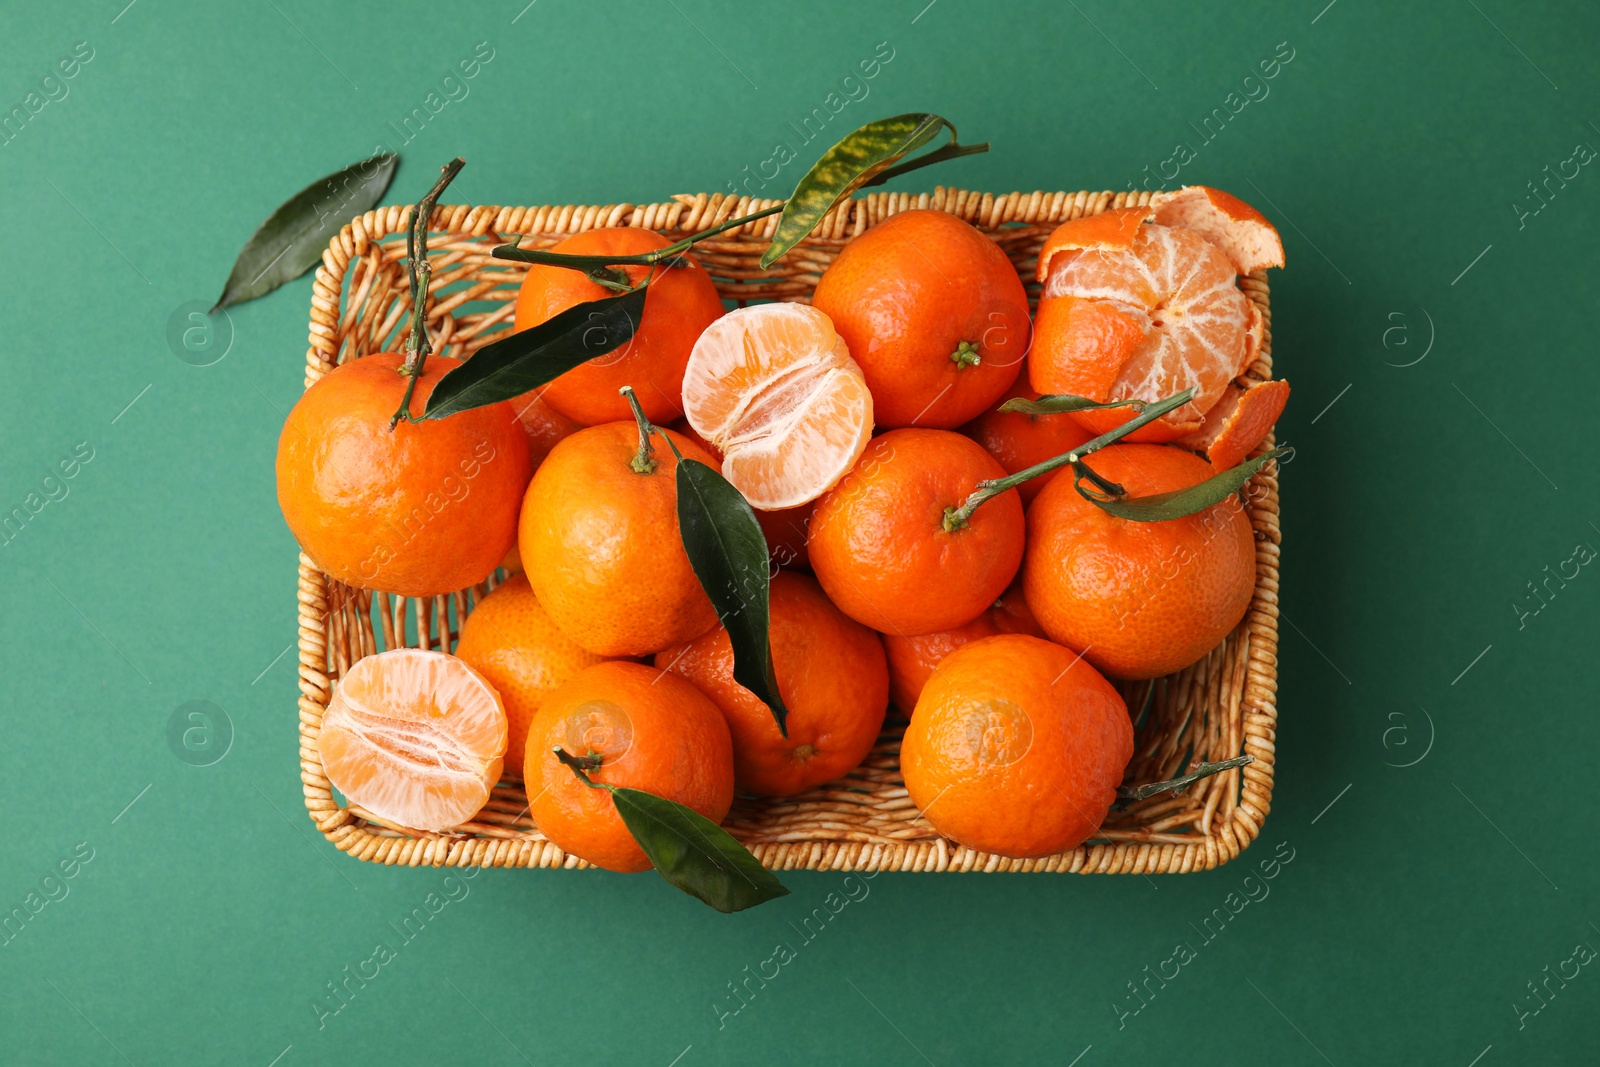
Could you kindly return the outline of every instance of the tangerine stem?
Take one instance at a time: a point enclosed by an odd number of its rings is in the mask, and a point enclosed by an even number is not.
[[[573,756],[565,751],[561,746],[554,746],[552,750],[560,762],[568,767],[583,783],[591,788],[611,790],[613,787],[603,783],[595,783],[589,779],[587,772],[599,769],[603,761],[602,756],[592,750],[584,756]]]
[[[390,422],[389,429],[393,430],[402,417],[411,422],[410,407],[417,379],[423,372],[426,358],[431,347],[426,330],[426,303],[431,274],[427,248],[427,231],[432,212],[440,196],[465,164],[461,156],[442,167],[441,177],[419,203],[412,207],[407,224],[408,271],[412,304],[412,319],[406,348],[407,354],[401,371],[408,379],[400,404]]]
[[[981,363],[981,357],[977,345],[971,342],[962,340],[955,351],[951,352],[950,359],[961,369]]]
[[[1110,498],[1118,498],[1126,496],[1126,491],[1120,484],[1112,482],[1095,472],[1083,461],[1073,464],[1074,471],[1082,478],[1087,479]]]
[[[653,457],[653,449],[649,438],[658,430],[645,415],[631,386],[625,384],[619,391],[625,398],[632,409],[639,432],[639,445],[638,450],[630,462],[630,467],[636,474],[649,475],[655,471],[657,463]]]
[[[945,532],[953,532],[966,526],[976,508],[986,501],[1039,475],[1051,472],[1067,465],[1080,463],[1083,457],[1119,440],[1136,430],[1188,402],[1195,391],[1191,388],[1147,406],[1140,415],[1070,451],[1039,463],[1004,478],[981,481],[960,508],[946,507],[942,523]]]

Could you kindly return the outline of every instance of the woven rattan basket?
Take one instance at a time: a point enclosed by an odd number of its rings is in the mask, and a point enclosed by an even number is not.
[[[1270,465],[1253,480],[1246,504],[1257,543],[1256,585],[1246,617],[1225,642],[1192,667],[1154,682],[1119,684],[1136,717],[1136,751],[1127,771],[1128,782],[1161,781],[1183,773],[1191,759],[1221,760],[1246,752],[1255,762],[1202,781],[1181,795],[1164,794],[1112,812],[1096,837],[1072,851],[1024,861],[973,851],[942,838],[912,805],[900,776],[897,756],[903,724],[894,714],[870,757],[848,777],[798,797],[770,800],[738,799],[724,825],[767,867],[780,870],[1033,871],[1092,873],[1180,873],[1213,868],[1237,856],[1257,835],[1270,807],[1275,752],[1279,533],[1276,467]],[[438,835],[391,826],[357,807],[339,807],[321,764],[317,737],[333,686],[357,658],[401,644],[451,651],[461,621],[494,582],[445,596],[417,600],[353,589],[329,579],[302,553],[298,581],[298,644],[301,777],[310,818],[336,847],[366,861],[417,866],[585,867],[532,828],[521,781],[503,780],[475,821]],[[507,329],[525,265],[490,258],[492,246],[521,236],[526,246],[547,246],[575,232],[610,226],[650,227],[675,239],[776,202],[700,194],[655,204],[551,207],[439,206],[431,219],[432,305],[427,317],[439,352],[463,358]],[[727,232],[695,249],[726,299],[807,300],[822,272],[843,245],[886,216],[916,208],[942,209],[990,234],[1028,280],[1048,231],[1065,220],[1148,201],[1147,193],[979,193],[939,188],[932,194],[879,193],[843,203],[805,241],[767,272],[757,262],[778,221],[775,215]],[[306,386],[343,361],[399,347],[410,304],[404,267],[406,207],[391,205],[353,219],[326,249],[313,286]],[[1268,285],[1259,272],[1238,282],[1266,319],[1267,335],[1248,377],[1271,377]]]

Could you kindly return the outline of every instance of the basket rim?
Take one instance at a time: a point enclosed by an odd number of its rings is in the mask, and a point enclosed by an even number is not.
[[[1199,833],[1180,843],[1160,833],[1127,834],[1128,840],[1091,839],[1074,850],[1024,861],[969,849],[942,837],[888,844],[839,838],[758,842],[747,845],[764,865],[774,870],[1045,871],[1068,873],[1188,873],[1220,867],[1242,853],[1258,835],[1271,806],[1275,759],[1280,532],[1277,467],[1274,463],[1255,477],[1258,488],[1246,509],[1256,541],[1256,580],[1250,605],[1238,628],[1244,647],[1237,684],[1239,753],[1255,757],[1250,765],[1227,773],[1227,783],[1214,791]],[[450,833],[400,835],[337,805],[321,765],[317,733],[333,687],[327,667],[329,580],[302,551],[298,567],[298,661],[301,780],[308,814],[316,827],[337,848],[363,860],[393,865],[585,868],[590,866],[539,836]],[[564,235],[602,226],[628,226],[690,233],[780,202],[702,193],[651,204],[529,207],[438,205],[430,219],[429,231],[471,237],[519,234]],[[1048,226],[1122,206],[1144,206],[1153,195],[1145,191],[995,194],[937,187],[932,194],[878,193],[845,201],[831,210],[807,241],[843,244],[886,216],[913,209],[943,210],[991,232],[1015,225]],[[336,365],[341,345],[339,327],[344,274],[378,242],[404,233],[407,205],[376,208],[352,219],[331,240],[314,275],[305,381],[307,388]],[[1239,278],[1239,284],[1261,313],[1265,328],[1258,365],[1271,370],[1271,315],[1267,280],[1261,271]],[[771,236],[779,220],[773,215],[719,235],[721,240]],[[436,598],[442,610],[453,595],[466,611],[463,592]],[[1220,814],[1213,811],[1224,792],[1229,799]]]

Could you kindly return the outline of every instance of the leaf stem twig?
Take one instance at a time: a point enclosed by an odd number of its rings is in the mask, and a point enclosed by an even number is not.
[[[402,418],[411,421],[410,407],[417,380],[422,374],[431,345],[426,330],[426,306],[431,267],[427,257],[427,234],[432,212],[439,198],[464,165],[462,157],[457,157],[442,168],[441,177],[419,203],[413,206],[408,217],[407,232],[408,269],[412,314],[405,359],[401,371],[408,379],[400,404],[389,424],[391,432]]]
[[[1202,762],[1187,774],[1170,780],[1146,784],[1135,787],[1117,787],[1118,799],[1124,802],[1143,800],[1163,792],[1179,793],[1195,782],[1218,773],[1247,765],[1255,759],[1248,754],[1226,760],[1214,762]]]
[[[1120,495],[1121,487],[1100,478],[1082,464],[1083,458],[1105,446],[1113,443],[1192,399],[1194,390],[1188,389],[1158,402],[1147,404],[1139,415],[1117,427],[1070,451],[1039,463],[1004,478],[981,481],[960,507],[946,507],[942,528],[947,532],[953,532],[965,526],[976,509],[986,501],[1032,478],[1070,464],[1087,472],[1086,476],[1107,492]]]
[[[497,246],[492,251],[492,256],[499,259],[565,267],[581,271],[603,285],[608,279],[613,286],[620,284],[614,272],[604,273],[612,267],[624,265],[654,265],[675,259],[698,243],[723,232],[783,211],[784,203],[780,203],[751,214],[730,220],[688,236],[663,248],[644,253],[612,256],[567,254],[537,249],[523,249],[512,243]]]

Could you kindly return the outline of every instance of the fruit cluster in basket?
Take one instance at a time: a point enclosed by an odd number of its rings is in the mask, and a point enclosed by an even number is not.
[[[767,264],[803,238],[837,201],[889,171],[935,116],[905,116],[862,127],[824,157],[785,204],[677,242],[634,227],[587,230],[547,248],[503,247],[496,256],[531,262],[516,301],[514,331],[462,362],[426,353],[427,221],[448,174],[413,214],[413,327],[409,351],[349,360],[313,383],[288,417],[276,460],[280,506],[303,551],[333,579],[358,587],[429,597],[509,574],[464,620],[454,655],[403,648],[359,659],[338,683],[318,734],[324,773],[366,817],[404,830],[441,832],[473,819],[503,774],[523,777],[533,825],[568,853],[615,871],[650,869],[725,911],[785,892],[719,824],[736,795],[792,797],[847,775],[873,748],[891,708],[909,716],[899,761],[909,797],[939,833],[973,848],[1019,858],[1057,853],[1090,839],[1117,799],[1135,737],[1128,707],[1107,678],[1152,679],[1195,663],[1240,624],[1253,595],[1256,544],[1239,492],[1275,451],[1251,458],[1286,403],[1287,383],[1250,379],[1265,325],[1236,278],[1283,262],[1278,233],[1254,210],[1223,192],[1195,186],[1061,224],[1037,259],[1042,295],[1033,315],[1022,278],[995,240],[950,213],[919,209],[889,216],[843,246],[806,303],[759,303],[728,310],[690,249],[698,240],[782,210]]]

